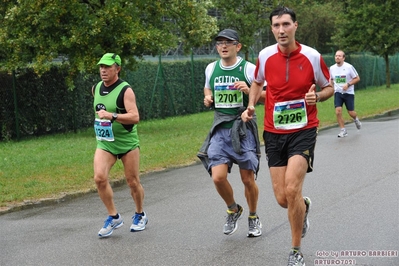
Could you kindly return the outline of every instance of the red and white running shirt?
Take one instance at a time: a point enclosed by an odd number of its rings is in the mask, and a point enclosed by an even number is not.
[[[317,110],[316,105],[308,105],[304,103],[305,107],[304,111],[307,117],[307,121],[298,128],[280,127],[277,121],[276,108],[282,105],[286,108],[290,106],[283,103],[294,101],[294,105],[300,101],[303,105],[303,101],[312,84],[316,84],[319,88],[323,88],[329,85],[329,79],[330,77],[329,70],[320,54],[314,49],[296,42],[298,49],[287,55],[282,53],[277,44],[264,48],[259,54],[255,71],[255,80],[258,84],[266,81],[267,85],[266,94],[265,107],[264,130],[272,133],[285,134],[296,132],[300,130],[319,126],[319,121],[317,117]]]

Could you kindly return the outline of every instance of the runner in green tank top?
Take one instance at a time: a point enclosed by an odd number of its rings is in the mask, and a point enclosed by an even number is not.
[[[212,64],[212,69],[210,73],[209,85],[212,91],[214,99],[214,105],[215,109],[222,113],[226,114],[237,115],[239,108],[248,105],[248,95],[234,86],[234,82],[242,81],[244,83],[249,87],[252,81],[249,75],[253,73],[251,64],[240,57],[237,57],[237,60],[233,66],[223,66],[223,60],[218,60]],[[222,124],[223,128],[231,128],[234,121]]]
[[[227,206],[227,218],[223,230],[224,234],[229,235],[234,233],[237,229],[237,222],[243,212],[243,207],[236,203],[232,187],[227,178],[233,164],[237,164],[240,170],[241,179],[245,187],[245,194],[249,210],[248,217],[248,237],[259,237],[262,233],[262,225],[257,214],[258,187],[255,181],[255,175],[259,168],[259,159],[260,155],[258,133],[256,122],[244,129],[236,126],[241,124],[239,120],[240,114],[248,105],[249,88],[252,83],[255,65],[242,59],[237,55],[242,47],[237,32],[231,29],[224,29],[215,37],[216,47],[221,59],[208,65],[205,71],[206,80],[204,90],[204,106],[215,108],[215,116],[212,128],[198,155],[206,168],[211,175],[217,191]],[[245,137],[242,136],[240,129],[245,131]]]
[[[94,157],[94,180],[97,187],[98,193],[108,212],[108,216],[103,226],[98,233],[99,237],[107,237],[111,235],[114,229],[118,228],[123,225],[123,220],[116,208],[113,198],[113,191],[108,179],[109,173],[117,159],[121,159],[124,167],[124,174],[131,191],[131,194],[135,204],[135,211],[130,229],[132,232],[144,230],[148,220],[147,216],[143,209],[144,190],[140,182],[139,173],[139,160],[140,154],[139,145],[139,141],[137,133],[137,125],[139,122],[139,114],[134,93],[130,85],[119,78],[119,73],[121,69],[121,59],[119,55],[112,53],[106,53],[98,63],[100,70],[100,74],[102,81],[93,87],[93,92],[94,100],[93,104],[95,115],[94,128],[97,141],[97,146]]]
[[[117,122],[112,123],[112,119],[107,123],[103,123],[96,112],[95,130],[97,141],[97,148],[105,150],[116,155],[121,155],[126,153],[129,151],[139,147],[139,139],[137,133],[137,127],[135,124],[127,125]],[[120,79],[118,79],[115,83],[108,88],[104,86],[104,82],[99,82],[94,89],[94,111],[98,112],[102,107],[106,106],[108,112],[113,113],[117,115],[126,113],[126,110],[123,106],[123,102],[120,103],[121,107],[117,105],[117,99],[123,96],[125,92],[131,86],[127,83]]]

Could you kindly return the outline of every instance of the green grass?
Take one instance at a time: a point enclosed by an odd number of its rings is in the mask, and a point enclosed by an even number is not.
[[[27,200],[35,200],[43,198],[58,197],[64,193],[94,190],[92,161],[96,144],[93,129],[89,128],[76,133],[68,133],[34,138],[18,141],[0,142],[0,208]],[[157,120],[143,121],[139,124],[138,130],[141,143],[141,153],[140,170],[142,174],[163,169],[191,164],[198,161],[196,154],[211,126],[214,112],[203,113]],[[384,87],[364,89],[356,92],[355,109],[361,119],[399,108],[399,84],[393,84],[389,90]],[[331,97],[328,101],[318,104],[320,124],[321,128],[336,124],[333,101]],[[111,171],[110,180],[123,180],[123,167],[119,160]],[[256,106],[258,118],[260,135],[263,129],[263,105]],[[345,109],[344,116],[349,123],[350,118]]]

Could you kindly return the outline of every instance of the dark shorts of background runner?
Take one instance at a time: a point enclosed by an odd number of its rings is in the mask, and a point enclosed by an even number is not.
[[[307,171],[308,173],[313,171],[314,152],[318,131],[317,127],[303,130],[294,133],[284,134],[278,134],[272,133],[265,131],[263,133],[263,137],[265,145],[266,158],[268,162],[268,166],[271,167],[287,166],[289,158],[295,155],[301,155],[306,159],[308,163],[308,167]]]
[[[342,107],[344,103],[345,105],[347,110],[350,111],[354,111],[354,94],[349,94],[345,93],[343,94],[339,92],[336,92],[334,95],[334,104],[335,108],[340,107]]]

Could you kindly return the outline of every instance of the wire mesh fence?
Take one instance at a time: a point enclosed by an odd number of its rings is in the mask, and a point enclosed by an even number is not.
[[[92,126],[94,115],[92,103],[91,87],[100,80],[98,74],[78,78],[75,82],[76,88],[70,91],[66,85],[64,79],[66,75],[65,70],[54,67],[51,71],[40,77],[36,76],[33,71],[29,69],[19,73],[0,73],[0,141],[23,138],[32,135],[36,136],[61,132],[74,131]],[[215,53],[207,55],[193,55],[185,57],[175,55],[149,58],[139,63],[137,70],[133,71],[123,71],[120,77],[130,83],[135,93],[141,120],[160,118],[196,113],[208,110],[203,105],[203,91],[205,80],[205,69],[207,64],[218,59],[218,55]],[[364,53],[348,54],[345,60],[354,66],[359,74],[361,81],[356,85],[356,89],[363,89],[374,86],[381,86],[386,84],[386,65],[383,58]],[[389,57],[389,67],[391,84],[399,83],[399,54]],[[334,54],[327,54],[322,56],[329,67],[334,64]],[[250,53],[248,60],[256,62],[256,53]]]

